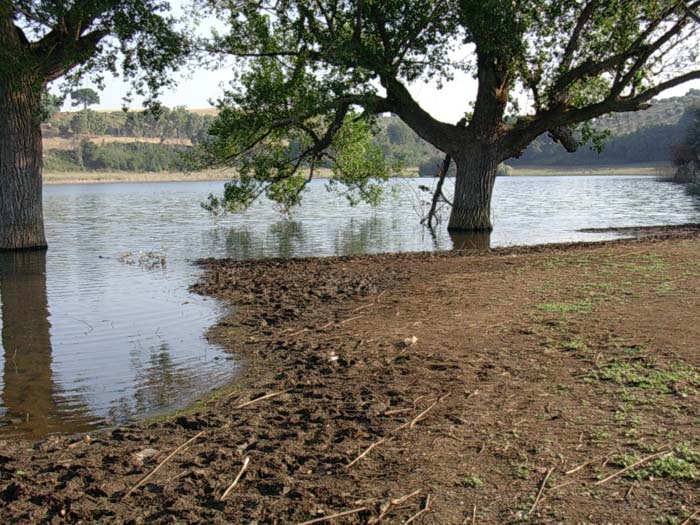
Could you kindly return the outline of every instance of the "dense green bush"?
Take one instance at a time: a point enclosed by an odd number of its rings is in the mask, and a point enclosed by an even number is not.
[[[97,135],[120,136],[141,138],[180,139],[188,139],[194,142],[202,139],[213,119],[212,115],[204,115],[187,110],[183,107],[177,107],[173,109],[165,108],[157,115],[150,112],[127,112],[121,111],[99,112],[88,109],[72,113],[58,113],[51,120],[51,129],[64,136],[77,135]],[[45,133],[50,134],[51,130],[46,129]]]
[[[75,171],[90,170],[148,172],[173,171],[182,171],[185,166],[184,156],[191,148],[186,146],[139,142],[125,143],[110,143],[99,145],[84,139],[75,150],[52,150],[48,151],[44,161],[46,169],[50,171]]]

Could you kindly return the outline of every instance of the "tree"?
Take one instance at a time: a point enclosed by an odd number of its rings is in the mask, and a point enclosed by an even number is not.
[[[42,122],[46,123],[50,121],[53,116],[59,111],[64,101],[63,97],[46,92],[43,92],[40,103],[40,113]]]
[[[0,120],[3,124],[0,130],[0,250],[46,247],[43,222],[42,187],[41,97],[49,83],[67,75],[76,78],[88,72],[119,71],[132,80],[136,93],[148,95],[151,102],[161,88],[169,83],[168,71],[181,64],[188,49],[187,41],[173,29],[174,21],[165,14],[168,6],[160,0],[73,0],[64,2],[29,0],[0,0]]]
[[[328,0],[244,0],[233,4],[212,0],[208,3],[220,18],[227,16],[231,31],[214,37],[210,49],[239,57],[238,83],[222,97],[219,117],[210,130],[213,139],[209,151],[212,161],[244,166],[240,180],[230,182],[225,199],[246,203],[260,194],[324,159],[335,162],[334,142],[347,124],[388,112],[396,114],[420,136],[450,156],[456,163],[456,189],[448,228],[456,231],[491,230],[490,204],[498,164],[520,155],[531,142],[546,132],[569,152],[597,136],[590,122],[605,114],[640,110],[664,90],[700,77],[700,71],[695,64],[698,47],[697,0],[604,0]],[[422,81],[445,82],[461,71],[472,72],[479,85],[466,127],[437,120],[422,108],[408,90],[411,83]],[[292,138],[305,145],[299,156],[282,149]],[[527,107],[518,109],[518,93],[529,96]],[[466,50],[470,56],[462,61],[451,58]],[[456,111],[454,123],[462,116]]]
[[[700,108],[695,108],[688,113],[691,113],[692,120],[688,127],[685,140],[685,144],[693,156],[692,160],[696,162],[700,162]]]
[[[86,110],[91,105],[100,104],[100,99],[99,94],[94,90],[90,88],[82,88],[72,91],[70,94],[72,101],[72,106],[83,105],[83,109]]]

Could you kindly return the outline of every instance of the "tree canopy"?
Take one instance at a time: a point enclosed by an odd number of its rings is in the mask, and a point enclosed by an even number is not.
[[[172,80],[166,73],[181,64],[188,51],[190,41],[176,30],[176,20],[168,15],[169,4],[160,0],[75,0],[64,2],[25,0],[0,0],[0,76],[33,77],[35,81],[44,84],[70,74],[74,80],[89,72],[93,72],[98,83],[103,80],[102,74],[107,71],[133,79],[137,93],[152,96]]]
[[[72,100],[72,105],[75,106],[82,105],[83,109],[87,109],[88,106],[100,103],[100,96],[96,91],[91,88],[82,88],[75,90],[71,91],[70,95]]]
[[[89,72],[98,86],[103,83],[105,71],[131,79],[136,94],[146,95],[146,102],[154,104],[160,90],[171,82],[168,72],[182,63],[189,49],[189,40],[176,30],[176,21],[168,14],[169,4],[160,0],[0,0],[0,120],[4,123],[0,135],[0,250],[45,247],[41,193],[42,175],[42,142],[40,124],[51,108],[40,101],[49,83],[63,77],[75,82]]]
[[[213,139],[209,152],[215,162],[244,166],[240,181],[233,181],[226,197],[246,203],[263,188],[274,189],[322,159],[336,165],[335,140],[345,137],[345,126],[387,112],[395,113],[424,139],[452,157],[463,177],[464,195],[482,193],[481,203],[455,203],[462,208],[488,207],[496,164],[521,154],[534,139],[546,132],[570,152],[597,136],[588,122],[603,114],[644,109],[653,97],[670,88],[700,77],[697,14],[700,1],[656,0],[455,0],[317,0],[244,0],[233,2],[210,0],[207,7],[228,22],[228,32],[215,34],[208,48],[213,52],[238,57],[236,80],[220,101],[221,116],[212,128]],[[470,101],[465,87],[464,106],[455,108],[454,123],[444,123],[427,113],[411,94],[410,84],[425,81],[443,84],[460,72],[472,73],[479,83],[475,99]],[[485,212],[479,218],[456,221],[468,227],[473,222],[490,228]],[[466,127],[454,124],[466,113]],[[294,193],[298,200],[299,182]]]

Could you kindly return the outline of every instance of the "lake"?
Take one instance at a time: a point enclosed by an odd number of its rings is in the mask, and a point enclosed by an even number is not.
[[[321,180],[313,181],[300,210],[286,221],[269,202],[257,203],[243,215],[214,219],[199,206],[209,193],[220,193],[224,182],[193,182],[50,186],[43,188],[49,251],[0,254],[0,284],[2,343],[0,351],[0,437],[39,437],[58,432],[81,432],[175,410],[232,379],[239,367],[235,357],[206,341],[205,333],[225,312],[222,305],[187,291],[201,273],[192,262],[203,257],[230,257],[239,259],[452,249],[453,241],[442,225],[433,235],[419,225],[419,210],[425,208],[429,195],[418,190],[420,185],[434,186],[435,179],[396,180],[396,196],[375,210],[365,206],[350,208],[341,196],[327,194]],[[644,177],[514,177],[497,179],[493,209],[495,230],[488,240],[482,237],[477,242],[500,246],[614,238],[611,233],[582,233],[580,229],[698,222],[700,214],[700,200],[686,195],[683,187]],[[474,239],[454,239],[461,245],[472,246]]]

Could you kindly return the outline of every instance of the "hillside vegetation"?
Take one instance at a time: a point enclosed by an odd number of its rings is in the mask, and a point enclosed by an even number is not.
[[[48,172],[113,171],[146,172],[172,172],[187,168],[186,154],[207,137],[207,129],[215,117],[215,110],[190,110],[178,107],[173,109],[165,108],[159,117],[146,112],[100,111],[85,110],[55,114],[44,127],[45,165]],[[529,146],[520,158],[508,161],[509,165],[519,168],[542,166],[576,167],[667,162],[672,160],[675,147],[683,142],[687,129],[692,123],[692,109],[700,106],[700,90],[691,90],[685,96],[655,100],[649,110],[605,117],[593,123],[596,129],[610,133],[600,154],[587,145],[571,155],[547,136],[542,136]],[[442,153],[419,137],[396,116],[383,116],[378,119],[376,141],[390,162],[399,161],[407,171],[425,176],[438,174],[443,157]]]

